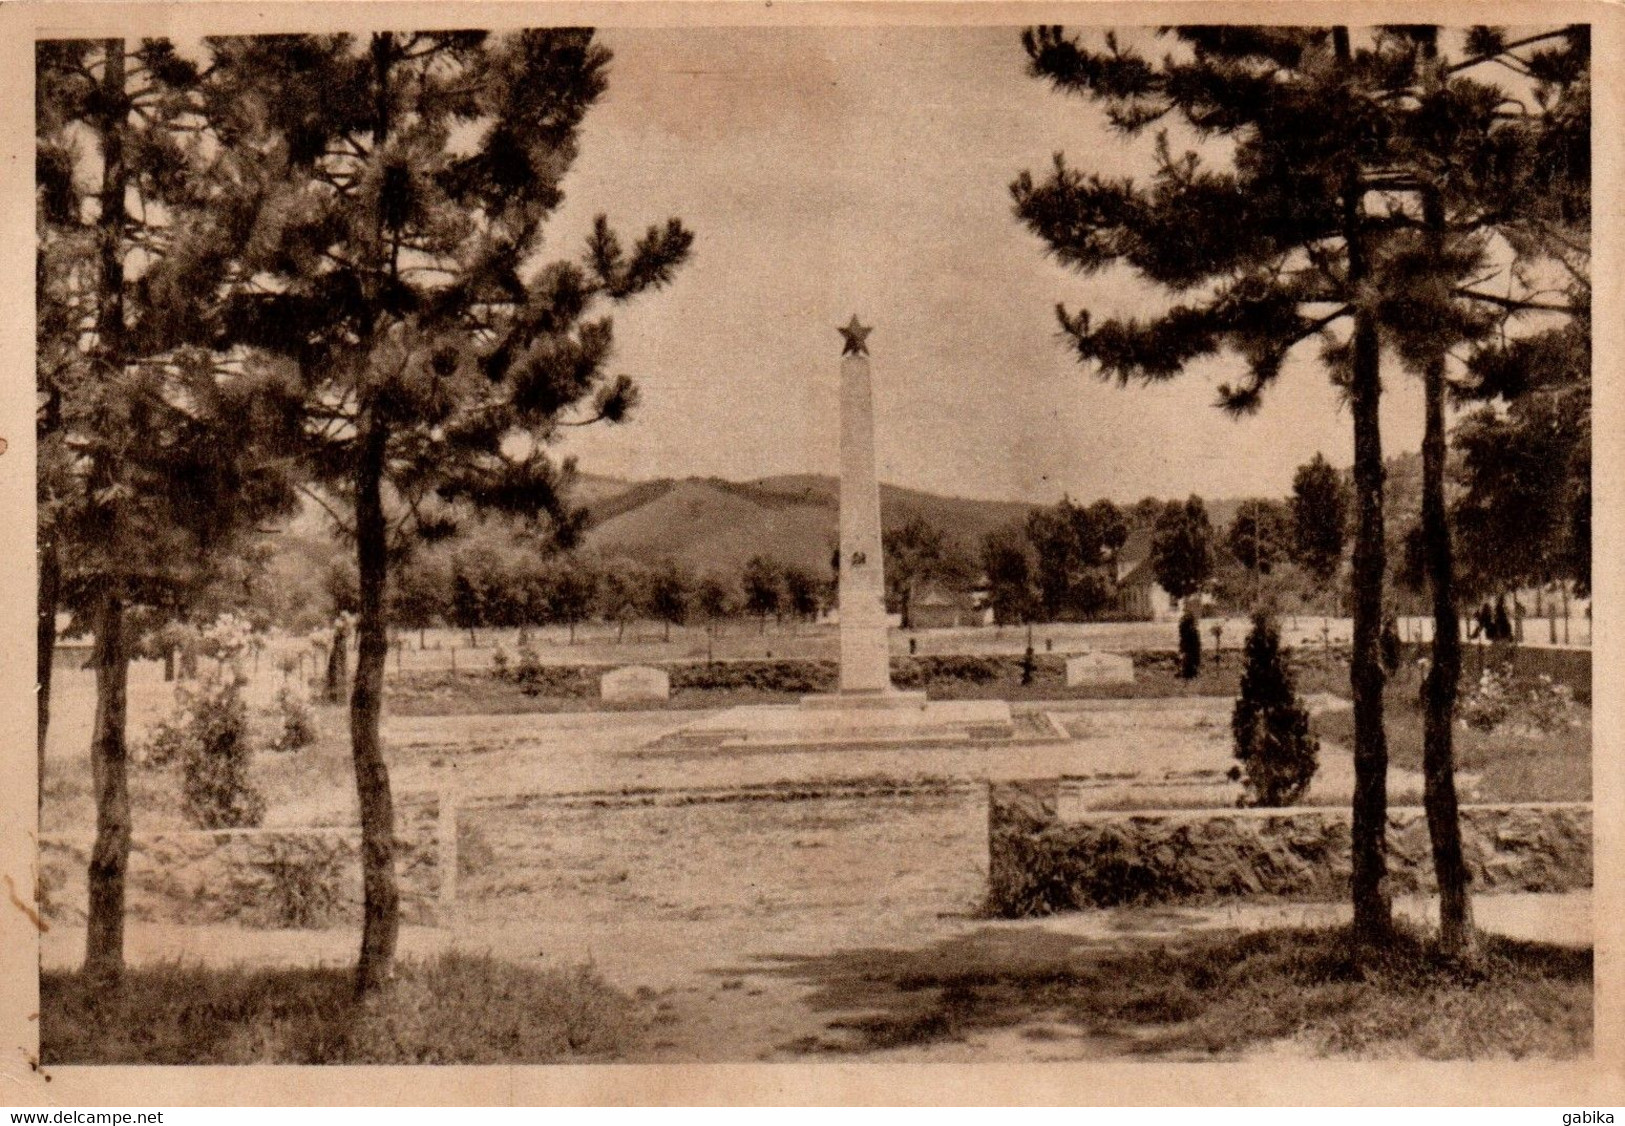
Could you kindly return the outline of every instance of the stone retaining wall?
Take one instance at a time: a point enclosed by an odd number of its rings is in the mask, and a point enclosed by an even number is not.
[[[192,924],[232,922],[259,927],[315,927],[360,922],[362,900],[358,828],[344,827],[165,831],[136,835],[132,842],[126,888],[128,918]],[[396,868],[400,884],[403,922],[432,923],[441,893],[438,798],[399,801],[397,808]],[[40,883],[46,921],[82,924],[86,916],[88,863],[94,837],[83,834],[43,835],[39,848]]]
[[[989,909],[1007,917],[1127,903],[1189,903],[1234,896],[1276,896],[1304,900],[1338,900],[1347,895],[1351,871],[1350,810],[1345,808],[1223,809],[1091,814],[1071,820],[1059,815],[1059,780],[989,784]],[[1592,886],[1592,810],[1588,803],[1534,803],[1461,807],[1464,846],[1475,889],[1480,892],[1558,892]],[[1424,814],[1418,807],[1388,811],[1389,875],[1395,895],[1434,890],[1430,844]]]

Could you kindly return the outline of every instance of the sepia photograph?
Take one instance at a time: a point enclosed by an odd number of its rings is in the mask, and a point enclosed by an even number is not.
[[[687,17],[636,3],[590,25],[565,6],[281,6],[267,22],[179,4],[127,19],[37,9],[12,57],[32,62],[5,117],[32,168],[32,297],[34,438],[29,458],[17,364],[6,472],[19,474],[13,599],[35,610],[36,759],[26,754],[28,698],[16,699],[8,828],[9,935],[29,944],[27,1078],[99,1067],[429,1065],[732,1065],[824,1070],[841,1065],[1024,1065],[1067,1077],[1124,1064],[1260,1069],[1280,1086],[1234,1088],[1222,1102],[1327,1101],[1296,1077],[1321,1064],[1559,1066],[1620,1091],[1598,1021],[1618,1021],[1593,970],[1609,914],[1595,909],[1606,739],[1609,579],[1593,599],[1593,42],[1599,13],[1579,6],[1452,8],[1456,22],[1391,23],[1392,9],[1236,15],[1144,7],[914,8],[731,5]],[[1171,1083],[1122,1097],[1175,1104],[1191,1097]],[[1437,1080],[1436,1099],[1474,1101],[1473,1085]],[[17,209],[10,258],[30,246]]]

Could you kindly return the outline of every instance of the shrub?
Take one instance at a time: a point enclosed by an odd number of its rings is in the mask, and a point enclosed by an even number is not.
[[[965,655],[941,655],[911,658],[893,663],[892,682],[898,688],[919,688],[937,684],[956,683],[987,684],[999,679],[1004,666],[1000,658]]]
[[[273,837],[266,843],[267,853],[257,864],[266,874],[261,901],[255,905],[262,920],[271,926],[289,928],[325,927],[343,915],[339,893],[343,878],[340,864],[332,854],[304,848],[294,841]]]
[[[1180,658],[1179,676],[1186,679],[1194,679],[1200,672],[1202,646],[1199,627],[1195,614],[1188,607],[1181,616],[1178,626],[1178,639]]]
[[[837,662],[822,660],[795,661],[779,660],[775,661],[736,661],[676,666],[671,669],[672,689],[717,690],[748,690],[789,693],[817,693],[833,690],[838,678]]]
[[[306,698],[292,687],[286,685],[277,691],[271,710],[277,724],[277,730],[267,745],[272,751],[293,751],[310,745],[315,742],[318,734],[314,715]]]
[[[1265,614],[1257,614],[1246,642],[1240,692],[1232,713],[1234,754],[1241,764],[1230,771],[1231,778],[1242,781],[1245,792],[1240,804],[1273,807],[1294,804],[1308,788],[1318,765],[1318,740],[1311,734],[1308,713],[1298,696],[1280,650],[1278,626]]]
[[[518,646],[518,660],[512,671],[512,678],[522,686],[537,684],[542,680],[544,670],[536,651],[527,638],[521,640]]]
[[[1561,729],[1575,723],[1573,693],[1568,686],[1554,682],[1550,676],[1542,674],[1531,680],[1519,680],[1509,665],[1485,667],[1478,681],[1463,699],[1458,713],[1463,724],[1477,730],[1488,732],[1504,729],[1516,729],[1545,733]]]
[[[177,684],[175,713],[155,726],[140,756],[147,764],[159,766],[180,762],[183,776],[183,809],[192,824],[208,829],[258,826],[264,815],[265,799],[247,780],[252,750],[249,734],[247,708],[240,691],[247,680],[240,663],[254,641],[244,621],[226,614],[205,632],[203,651],[220,663],[195,685]]]
[[[254,827],[262,822],[266,800],[247,780],[252,750],[249,738],[247,710],[235,680],[227,680],[222,690],[217,682],[206,683],[197,695],[191,715],[191,725],[182,756],[184,810],[189,820],[204,829]]]
[[[492,675],[499,680],[504,680],[508,679],[510,659],[506,650],[498,643],[493,649],[491,664]]]

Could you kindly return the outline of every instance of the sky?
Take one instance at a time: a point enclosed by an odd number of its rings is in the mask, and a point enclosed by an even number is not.
[[[694,256],[669,288],[617,309],[614,371],[638,379],[643,403],[627,425],[577,429],[560,448],[588,472],[637,478],[707,474],[732,479],[836,470],[837,326],[854,313],[870,326],[880,480],[944,494],[1048,503],[1058,499],[1273,495],[1289,493],[1293,469],[1320,452],[1338,466],[1351,462],[1350,419],[1308,345],[1255,416],[1238,420],[1213,407],[1216,386],[1237,373],[1233,362],[1213,361],[1159,386],[1107,384],[1077,362],[1057,333],[1056,302],[1104,316],[1155,312],[1159,298],[1125,272],[1082,278],[1055,264],[1013,216],[1008,184],[1025,168],[1040,177],[1058,149],[1081,169],[1142,176],[1151,170],[1151,139],[1115,136],[1095,107],[1026,76],[1017,28],[606,29],[600,33],[615,54],[607,93],[586,119],[564,206],[550,226],[552,254],[576,255],[598,211],[628,237],[675,214],[696,233]],[[1422,427],[1419,383],[1397,370],[1388,377],[1383,422],[1387,453],[1418,449]]]

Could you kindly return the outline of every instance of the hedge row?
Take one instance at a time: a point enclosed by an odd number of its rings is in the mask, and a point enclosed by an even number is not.
[[[826,659],[779,659],[706,662],[671,662],[658,665],[668,672],[673,692],[698,691],[781,693],[787,695],[826,693],[836,689],[838,682],[838,662]],[[905,689],[928,689],[971,684],[1020,683],[1024,659],[1019,655],[941,655],[892,658],[893,685]],[[500,679],[516,684],[528,695],[562,698],[596,698],[607,666],[545,665],[523,660],[497,673]],[[1064,687],[1066,655],[1042,652],[1033,657],[1032,683],[1041,686]],[[1137,670],[1172,673],[1179,665],[1177,652],[1153,650],[1131,654]],[[1346,660],[1346,654],[1336,648],[1329,654],[1307,647],[1292,654],[1295,668],[1321,667]],[[1236,652],[1226,649],[1221,660],[1234,660]]]

